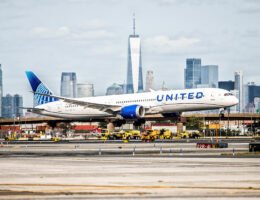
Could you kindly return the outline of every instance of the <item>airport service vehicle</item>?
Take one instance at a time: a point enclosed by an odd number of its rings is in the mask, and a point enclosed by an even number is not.
[[[172,139],[173,135],[173,133],[169,130],[161,129],[159,133],[159,134],[158,138],[161,139]]]
[[[169,116],[178,115],[182,112],[189,111],[207,110],[214,109],[221,109],[236,105],[238,103],[238,99],[230,92],[219,88],[205,88],[189,89],[160,91],[154,91],[143,93],[125,94],[119,95],[103,96],[79,98],[71,98],[56,96],[51,91],[32,71],[26,71],[26,74],[34,94],[34,102],[36,106],[32,108],[26,108],[30,111],[41,115],[78,120],[97,119],[102,119],[114,117],[118,122],[126,120],[138,123],[143,123],[145,115],[150,114],[161,114],[164,116]]]
[[[144,130],[141,135],[141,140],[147,142],[151,142],[157,139],[158,139],[158,138],[160,131],[158,130],[146,129],[148,130]]]

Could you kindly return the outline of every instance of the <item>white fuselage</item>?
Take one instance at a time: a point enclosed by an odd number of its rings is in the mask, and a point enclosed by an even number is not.
[[[214,88],[202,88],[200,89],[188,89],[180,90],[158,91],[143,93],[117,95],[81,98],[78,98],[78,100],[83,101],[102,104],[107,105],[112,105],[119,106],[123,107],[131,105],[138,105],[143,106],[146,110],[146,114],[159,113],[169,113],[191,111],[206,110],[222,108],[229,107],[238,104],[238,99],[227,91],[222,89]],[[76,119],[101,118],[109,117],[113,116],[113,114],[96,109],[85,106],[81,106],[76,104],[65,103],[64,101],[60,100],[58,101],[52,102],[35,107],[40,109],[36,112],[39,114],[57,117]]]

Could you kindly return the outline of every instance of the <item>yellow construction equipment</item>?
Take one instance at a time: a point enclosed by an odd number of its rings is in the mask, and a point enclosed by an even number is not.
[[[155,141],[153,140],[158,139],[159,133],[159,131],[157,130],[148,129],[150,130],[146,130],[142,132],[141,140],[142,138],[142,140],[147,142],[151,141]]]
[[[108,135],[110,136],[108,138],[113,140],[114,139],[119,140],[124,138],[125,136],[125,131],[123,130],[119,130],[121,131],[115,131]]]
[[[138,130],[128,130],[127,132],[129,133],[130,139],[141,139],[141,132]]]
[[[162,139],[172,139],[173,134],[172,133],[170,130],[161,129],[159,133],[159,138]]]
[[[98,138],[103,140],[107,140],[110,134],[110,131],[106,129],[102,129],[101,132],[101,133],[98,137]]]
[[[183,139],[188,138],[197,138],[201,137],[201,133],[196,131],[191,131],[187,132],[189,131],[183,131],[185,132],[181,132],[177,133],[177,135],[176,139],[185,138]]]
[[[58,137],[53,137],[52,136],[51,141],[56,142],[58,142],[62,139]]]
[[[11,133],[4,139],[10,141],[18,139],[17,138],[16,132],[13,132]]]

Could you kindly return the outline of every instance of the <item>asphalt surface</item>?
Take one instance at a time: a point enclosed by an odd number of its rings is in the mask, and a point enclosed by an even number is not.
[[[0,199],[260,199],[260,158],[258,153],[248,153],[248,143],[233,143],[224,149],[197,149],[195,143],[132,143],[70,144],[14,144],[2,145],[0,149]]]

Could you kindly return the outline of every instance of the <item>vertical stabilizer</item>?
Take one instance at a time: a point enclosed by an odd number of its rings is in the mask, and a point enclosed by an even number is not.
[[[41,95],[42,94],[46,94],[51,95],[53,94],[40,80],[32,71],[25,71],[26,75],[29,81],[34,94],[34,100],[35,106],[41,105],[44,104],[51,102],[58,101],[58,99],[54,97],[52,97]]]

